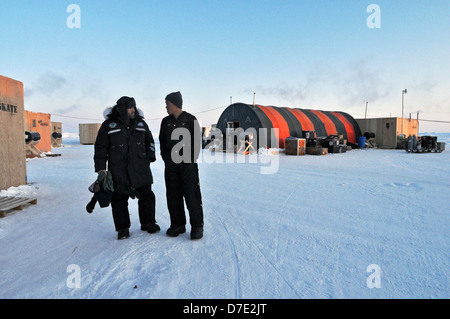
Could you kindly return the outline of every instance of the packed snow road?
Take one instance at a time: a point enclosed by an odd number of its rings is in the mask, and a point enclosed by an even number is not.
[[[281,156],[218,154],[203,151],[203,160],[199,167],[205,217],[205,235],[200,241],[190,241],[188,232],[173,239],[164,235],[170,223],[165,200],[164,167],[160,157],[152,166],[155,183],[153,188],[157,199],[157,220],[162,232],[151,235],[140,230],[136,201],[130,200],[131,227],[129,239],[117,241],[110,209],[96,207],[91,215],[84,209],[91,196],[87,188],[97,175],[93,172],[93,146],[74,145],[53,150],[63,156],[34,159],[27,162],[28,186],[5,190],[0,195],[36,193],[38,204],[0,220],[0,263],[2,270],[0,281],[0,298],[421,298],[449,298],[449,215],[447,194],[450,190],[450,151],[439,154],[409,154],[400,150],[355,150],[342,154],[297,157]],[[260,174],[271,165],[272,174]]]

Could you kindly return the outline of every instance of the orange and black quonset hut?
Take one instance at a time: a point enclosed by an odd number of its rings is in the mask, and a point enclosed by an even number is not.
[[[276,137],[279,142],[279,147],[284,148],[286,137],[303,137],[303,131],[315,131],[317,137],[326,137],[332,135],[338,135],[342,134],[348,143],[357,144],[358,137],[361,136],[361,131],[355,119],[347,113],[338,111],[323,111],[307,109],[255,105],[240,103],[234,103],[227,107],[221,115],[217,123],[217,127],[225,136],[227,128],[242,128],[244,131],[250,128],[254,128],[258,132],[260,128],[266,128],[269,133],[271,128],[278,128],[278,134]],[[276,147],[276,145],[271,145],[270,133],[267,137],[267,145],[260,145],[257,147]]]

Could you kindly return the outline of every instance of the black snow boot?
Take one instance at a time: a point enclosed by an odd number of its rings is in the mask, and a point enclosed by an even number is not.
[[[125,239],[130,237],[129,229],[123,229],[118,231],[118,240]]]
[[[147,224],[141,225],[141,230],[146,231],[152,234],[160,231],[160,226],[155,223],[151,223]]]
[[[203,226],[193,226],[191,230],[191,240],[197,240],[202,238],[203,236]]]
[[[171,227],[166,231],[167,236],[172,237],[176,237],[180,234],[182,234],[186,232],[185,224],[181,226]]]

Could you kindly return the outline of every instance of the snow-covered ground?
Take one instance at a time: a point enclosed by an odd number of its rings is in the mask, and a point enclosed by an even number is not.
[[[205,237],[199,241],[190,241],[188,232],[174,239],[164,235],[170,223],[165,200],[164,167],[160,157],[152,166],[157,204],[157,220],[163,231],[152,235],[140,230],[136,201],[130,200],[132,226],[130,239],[117,241],[110,208],[101,209],[97,206],[91,215],[84,209],[91,196],[87,188],[96,178],[93,168],[93,146],[72,144],[52,151],[62,156],[33,159],[27,162],[28,185],[2,191],[0,195],[37,195],[38,203],[0,220],[0,298],[330,298],[449,298],[449,235],[450,149],[442,153],[409,154],[401,150],[355,150],[342,154],[331,154],[324,156],[281,156],[214,154],[203,150],[203,161],[199,166],[205,218]],[[261,168],[268,166],[267,159],[277,168],[275,174],[261,174]],[[440,134],[439,140],[450,144],[450,134]]]

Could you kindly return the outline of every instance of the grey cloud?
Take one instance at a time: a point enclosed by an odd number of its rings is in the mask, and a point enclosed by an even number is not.
[[[64,76],[56,74],[57,73],[51,72],[45,72],[45,73],[41,75],[35,84],[34,87],[35,90],[40,92],[48,96],[52,95],[55,92],[63,88],[67,82],[67,80]],[[33,93],[33,88],[32,91]]]
[[[71,112],[80,109],[80,105],[76,104],[73,104],[69,106],[64,108],[55,109],[55,113],[57,113],[63,115]]]
[[[287,83],[282,83],[278,85],[273,87],[258,86],[253,90],[248,88],[244,90],[246,94],[253,94],[255,91],[257,95],[268,96],[273,96],[278,97],[291,103],[293,103],[296,101],[302,101],[306,98],[304,90],[300,84],[298,87],[286,84]]]
[[[381,71],[371,69],[369,61],[360,60],[350,64],[346,69],[340,71],[326,63],[317,63],[313,65],[311,70],[306,73],[304,80],[294,84],[281,83],[274,86],[263,86],[259,85],[254,88],[247,88],[243,91],[247,94],[256,92],[257,96],[273,97],[297,105],[308,103],[314,100],[319,100],[323,97],[332,97],[343,106],[350,106],[359,105],[368,101],[372,103],[385,98],[390,94],[391,83],[383,77]]]
[[[340,90],[339,94],[342,98],[342,102],[349,105],[359,105],[368,101],[374,103],[387,97],[390,93],[392,85],[387,79],[382,76],[380,71],[370,69],[370,62],[361,60],[351,64],[348,68],[346,73],[340,80],[340,85],[336,85]]]

